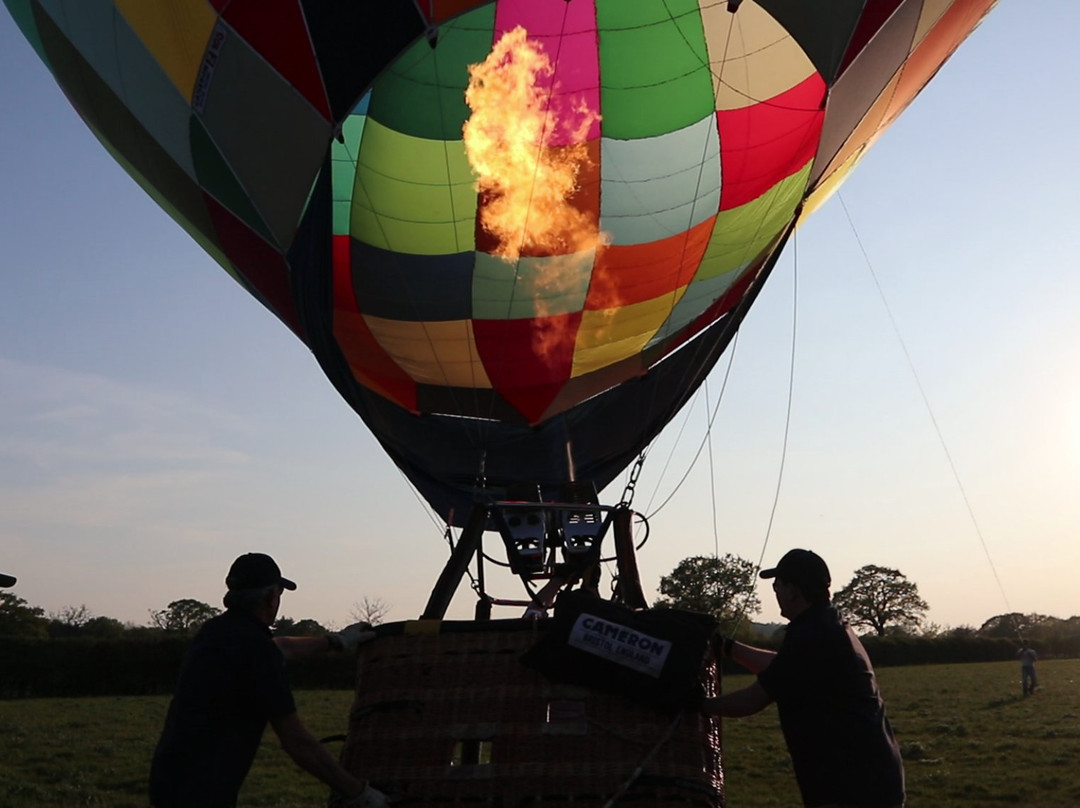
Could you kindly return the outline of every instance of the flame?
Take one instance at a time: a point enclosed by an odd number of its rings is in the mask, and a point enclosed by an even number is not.
[[[582,102],[571,106],[561,121],[550,104],[556,88],[551,61],[538,43],[528,40],[526,30],[519,26],[501,36],[484,63],[469,66],[470,79],[465,98],[473,113],[462,128],[466,153],[477,180],[475,189],[486,197],[480,212],[481,224],[499,243],[494,253],[510,264],[523,255],[562,255],[594,249],[602,240],[593,215],[576,209],[569,200],[578,187],[578,171],[589,160],[584,135],[599,116]],[[570,145],[553,145],[556,140]]]

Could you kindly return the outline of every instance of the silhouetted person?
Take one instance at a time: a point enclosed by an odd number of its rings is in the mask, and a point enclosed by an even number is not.
[[[375,637],[367,623],[355,624],[338,633],[315,637],[273,637],[270,628],[277,617],[283,590],[296,590],[296,584],[282,576],[278,565],[267,554],[249,553],[236,558],[226,578],[225,612],[207,621],[198,632],[184,658],[178,683],[153,760],[150,778],[150,801],[155,808],[229,808],[236,804],[240,788],[250,768],[267,722],[275,729],[283,748],[295,762],[347,800],[342,804],[359,808],[379,808],[388,804],[384,795],[344,770],[300,721],[285,670],[285,662],[352,647]]]
[[[868,655],[853,631],[842,622],[831,604],[831,578],[826,563],[812,551],[796,549],[786,553],[775,568],[761,571],[761,578],[774,578],[773,587],[782,615],[790,621],[779,651],[757,648],[726,638],[723,653],[756,674],[758,679],[746,688],[701,702],[703,713],[737,718],[756,713],[775,701],[804,805],[808,808],[899,808],[905,800],[904,773],[901,758]]]
[[[1021,680],[1023,695],[1026,696],[1034,692],[1037,686],[1037,676],[1035,668],[1035,663],[1038,657],[1036,651],[1030,647],[1027,640],[1022,640],[1022,646],[1017,653],[1021,664]]]

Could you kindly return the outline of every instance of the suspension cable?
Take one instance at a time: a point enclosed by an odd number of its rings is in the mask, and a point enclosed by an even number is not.
[[[668,496],[653,510],[648,515],[649,520],[653,517],[669,503],[687,479],[697,462],[705,446],[706,436],[699,444],[694,456],[683,475]],[[708,421],[710,427],[716,417],[727,386],[734,360],[739,334],[737,330],[729,347],[729,361],[724,375],[724,379],[716,403]]]
[[[762,566],[771,535],[780,498],[783,481],[789,442],[794,386],[794,378],[798,325],[798,236],[797,232],[792,235],[792,296],[791,335],[786,412],[779,467],[777,473],[773,499],[760,552],[752,574],[755,581]],[[756,592],[752,587],[744,594],[741,605],[735,611],[735,623],[730,633],[734,635],[744,620],[750,603]]]
[[[717,520],[717,510],[714,456],[713,452],[712,425],[711,419],[706,424],[706,437],[708,449],[709,484],[711,508],[711,522],[714,541],[714,557],[719,557],[719,538]],[[710,409],[708,381],[707,377],[704,384],[705,393],[706,413]]]

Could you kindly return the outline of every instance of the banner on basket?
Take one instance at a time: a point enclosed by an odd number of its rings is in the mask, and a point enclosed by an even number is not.
[[[716,623],[712,616],[671,609],[634,610],[599,598],[584,589],[562,592],[556,601],[553,618],[536,624],[543,636],[520,658],[524,664],[539,671],[552,680],[589,686],[667,707],[681,707],[695,704],[701,692],[700,678]]]
[[[595,615],[582,613],[571,628],[567,641],[570,646],[655,678],[659,678],[671,649],[671,642],[639,632],[618,623],[605,620]]]

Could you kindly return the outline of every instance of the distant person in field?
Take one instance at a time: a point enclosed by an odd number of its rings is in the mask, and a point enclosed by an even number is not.
[[[156,808],[229,808],[236,805],[238,792],[250,768],[267,722],[273,727],[286,753],[301,767],[328,785],[351,808],[380,808],[389,804],[384,795],[346,771],[300,721],[286,673],[285,662],[348,649],[375,637],[366,622],[352,625],[338,633],[314,637],[272,637],[271,628],[276,619],[283,591],[296,589],[296,584],[283,577],[277,563],[268,555],[250,552],[236,559],[226,576],[225,612],[207,621],[197,633],[184,659],[179,679],[153,759],[150,776],[150,804]]]
[[[1022,646],[1017,653],[1021,664],[1021,681],[1023,694],[1026,696],[1034,692],[1037,686],[1037,676],[1035,668],[1035,663],[1038,657],[1036,651],[1030,647],[1027,640],[1022,640]]]
[[[870,660],[857,636],[841,620],[831,603],[831,576],[825,561],[812,551],[796,549],[785,554],[775,568],[762,571],[760,577],[773,580],[773,588],[782,615],[790,621],[778,652],[724,638],[723,653],[758,676],[753,684],[732,693],[702,700],[702,713],[730,717],[751,716],[775,701],[804,805],[808,808],[900,808],[906,799],[903,764]]]

